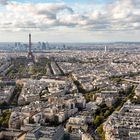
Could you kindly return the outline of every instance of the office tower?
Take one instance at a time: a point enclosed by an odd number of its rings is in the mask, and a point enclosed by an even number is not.
[[[105,54],[107,51],[107,46],[105,46]]]

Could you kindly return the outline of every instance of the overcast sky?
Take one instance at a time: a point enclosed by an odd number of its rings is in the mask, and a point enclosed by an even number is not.
[[[17,41],[15,42],[21,41],[23,42],[28,40],[28,33],[32,33],[32,37],[33,41],[64,42],[101,42],[124,41],[140,41],[140,0],[13,0],[0,0],[0,42],[8,42]]]

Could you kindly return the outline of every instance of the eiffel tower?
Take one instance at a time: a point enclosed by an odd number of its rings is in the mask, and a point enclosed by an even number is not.
[[[33,62],[34,63],[35,62],[33,52],[32,54],[31,47],[32,46],[31,39],[31,34],[29,34],[29,44],[28,57],[29,62]]]

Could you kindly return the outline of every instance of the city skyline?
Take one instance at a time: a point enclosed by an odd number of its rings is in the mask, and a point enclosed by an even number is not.
[[[140,23],[139,19],[140,13],[140,1],[138,0],[94,0],[90,1],[78,0],[79,1],[73,0],[47,0],[49,1],[43,0],[32,0],[28,1],[24,0],[0,0],[0,34],[2,34],[1,39],[0,37],[0,42],[16,42],[14,41],[27,42],[27,33],[32,33],[33,37],[33,42],[43,41],[56,42],[103,42],[126,41],[134,41],[138,42],[140,34]]]
[[[140,47],[140,0],[0,0],[0,140],[14,140],[18,139],[27,140],[111,140],[140,140]]]

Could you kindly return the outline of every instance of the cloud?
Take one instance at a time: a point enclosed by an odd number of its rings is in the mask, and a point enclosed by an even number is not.
[[[77,4],[55,3],[35,3],[37,4],[27,3],[9,2],[6,0],[0,0],[1,4],[5,5],[6,10],[0,13],[0,30],[13,30],[17,31],[22,30],[38,30],[45,31],[49,29],[56,29],[61,27],[68,28],[72,28],[91,31],[114,31],[135,30],[140,29],[140,1],[138,0],[117,0],[111,3],[103,4],[96,4],[92,3],[88,4],[84,4],[77,5]]]
[[[0,4],[3,5],[7,5],[9,0],[0,0]]]

